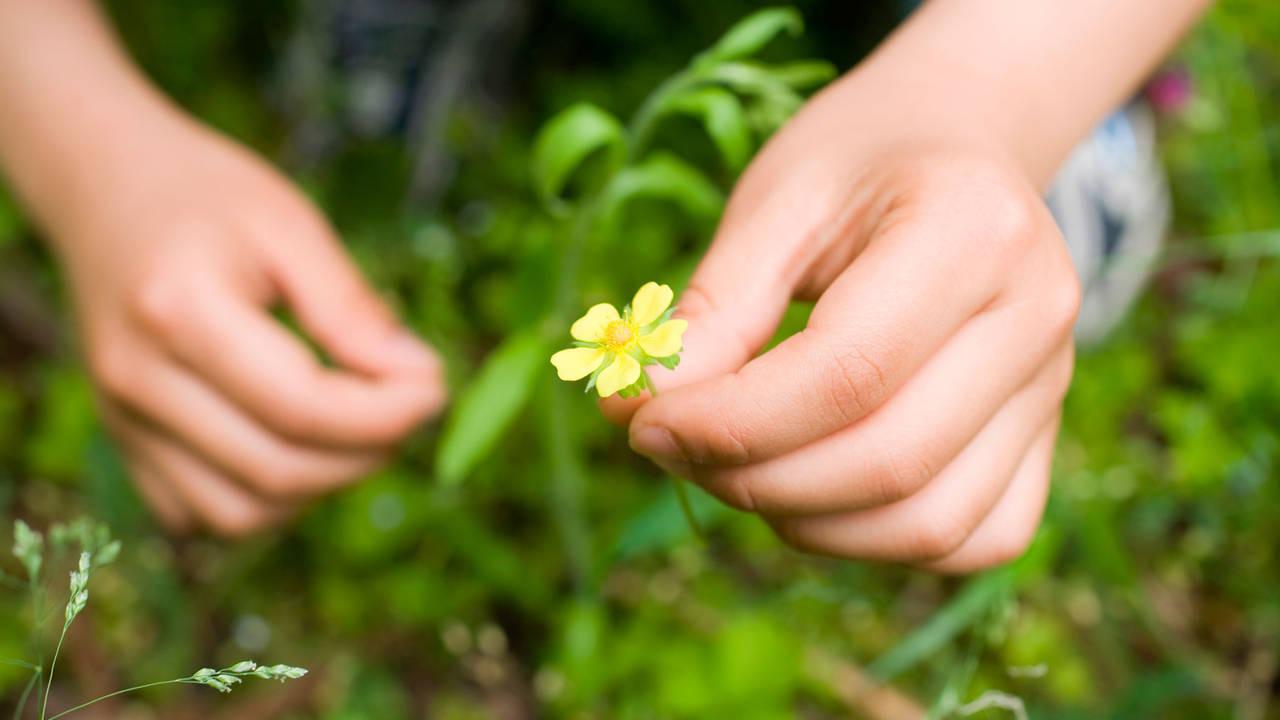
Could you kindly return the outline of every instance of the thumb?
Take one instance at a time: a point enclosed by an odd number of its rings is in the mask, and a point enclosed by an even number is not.
[[[369,285],[336,239],[326,236],[306,245],[306,252],[294,251],[274,268],[274,276],[281,292],[306,332],[343,367],[374,376],[411,373],[437,375],[441,367],[437,357],[422,340],[401,325],[395,315]]]
[[[754,218],[742,218],[741,222],[730,222],[727,217],[710,249],[678,298],[676,316],[688,321],[680,365],[672,371],[657,365],[649,369],[651,379],[661,392],[737,371],[760,351],[774,334],[791,296],[791,288],[781,269],[786,263],[777,244],[770,244],[756,228],[767,227],[768,223],[757,223]],[[627,422],[644,400],[612,397],[601,403],[607,419],[620,424]]]

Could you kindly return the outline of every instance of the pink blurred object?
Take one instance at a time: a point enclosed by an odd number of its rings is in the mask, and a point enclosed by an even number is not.
[[[1191,76],[1184,68],[1170,68],[1160,72],[1152,78],[1145,88],[1145,95],[1147,99],[1156,110],[1163,113],[1177,113],[1184,109],[1191,98],[1193,89]]]

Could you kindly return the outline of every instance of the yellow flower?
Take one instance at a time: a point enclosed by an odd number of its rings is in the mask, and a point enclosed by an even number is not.
[[[631,303],[621,313],[612,305],[605,303],[594,305],[570,327],[570,334],[576,340],[575,347],[556,352],[551,358],[561,380],[574,381],[591,376],[588,391],[593,385],[602,398],[617,393],[627,396],[637,395],[649,384],[642,367],[656,363],[672,368],[677,364],[687,321],[670,318],[674,293],[669,286],[648,282],[637,291]]]

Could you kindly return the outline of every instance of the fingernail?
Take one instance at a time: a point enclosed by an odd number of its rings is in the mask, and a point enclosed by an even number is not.
[[[408,368],[427,368],[434,367],[438,362],[435,355],[423,341],[415,335],[406,331],[402,331],[396,335],[389,345],[389,355],[396,364]]]
[[[684,463],[686,459],[670,431],[663,427],[651,425],[643,425],[634,429],[630,436],[630,443],[633,450],[643,455],[674,460]]]

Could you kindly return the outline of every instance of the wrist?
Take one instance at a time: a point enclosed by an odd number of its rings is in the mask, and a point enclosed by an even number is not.
[[[884,126],[965,143],[1008,157],[1034,185],[1045,186],[1076,143],[1103,117],[1127,99],[1209,3],[1205,0],[1134,0],[1124,3],[1009,2],[1005,0],[930,0],[841,84],[862,88],[862,103],[852,111],[878,113]]]
[[[190,121],[147,81],[120,49],[93,2],[20,3],[0,1],[0,169],[35,221],[56,238],[85,214],[121,192],[158,157],[150,147],[181,134]]]

